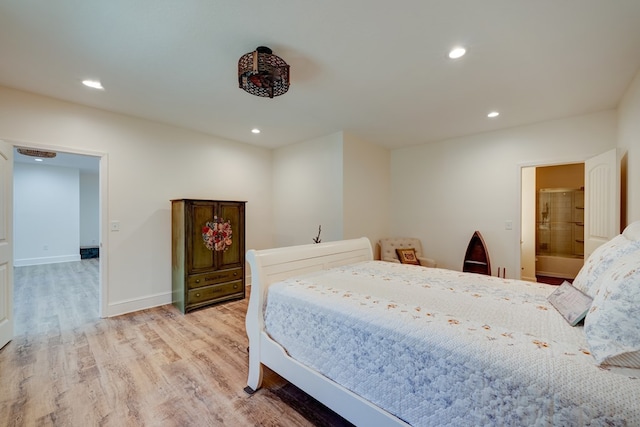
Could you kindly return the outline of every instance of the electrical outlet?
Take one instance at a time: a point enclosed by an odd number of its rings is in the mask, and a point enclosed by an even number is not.
[[[118,221],[111,221],[110,224],[110,229],[112,232],[115,231],[120,231],[120,222]]]
[[[508,220],[506,221],[505,222],[505,230],[512,230],[513,228],[513,221],[509,220]]]

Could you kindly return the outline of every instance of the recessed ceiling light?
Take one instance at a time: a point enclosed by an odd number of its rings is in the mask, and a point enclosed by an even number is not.
[[[448,55],[449,59],[457,59],[465,55],[466,51],[466,49],[462,47],[456,47],[450,51]]]
[[[493,111],[489,113],[488,112],[487,117],[492,118],[498,117],[500,113],[496,111]]]
[[[100,81],[87,79],[88,80],[83,80],[82,83],[86,86],[95,89],[103,90],[104,88],[101,83]]]
[[[34,161],[38,162],[42,162],[44,160],[40,158],[35,158]]]
[[[255,134],[259,134],[261,132],[260,129],[255,128],[250,131]]]

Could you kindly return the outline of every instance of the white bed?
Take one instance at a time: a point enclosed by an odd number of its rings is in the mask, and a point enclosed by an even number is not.
[[[252,287],[246,323],[250,347],[247,392],[255,392],[261,385],[264,364],[356,425],[640,425],[640,368],[607,366],[599,349],[596,362],[582,326],[571,327],[547,301],[547,297],[553,290],[550,286],[445,270],[372,261],[371,243],[365,238],[338,242],[247,252],[252,274]],[[580,282],[595,295],[593,276],[603,275],[602,262],[587,262]],[[618,258],[637,260],[640,248],[637,252],[614,244],[607,246]],[[630,366],[636,363],[632,352]]]

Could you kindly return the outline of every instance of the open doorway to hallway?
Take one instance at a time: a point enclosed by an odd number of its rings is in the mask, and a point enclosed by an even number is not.
[[[100,157],[34,149],[27,155],[21,154],[16,146],[14,150],[13,181],[14,188],[13,225],[14,257],[14,330],[16,335],[28,333],[49,333],[73,328],[100,317],[100,171]]]

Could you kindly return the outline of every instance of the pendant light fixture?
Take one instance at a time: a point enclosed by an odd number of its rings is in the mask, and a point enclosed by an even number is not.
[[[290,84],[289,65],[281,58],[273,54],[271,49],[264,46],[259,46],[255,51],[247,53],[240,57],[238,64],[238,75],[239,87],[249,93],[256,96],[272,98],[283,94],[287,92]]]
[[[18,148],[17,151],[18,153],[26,156],[30,156],[40,158],[52,158],[56,157],[57,153],[56,152],[24,148]]]

